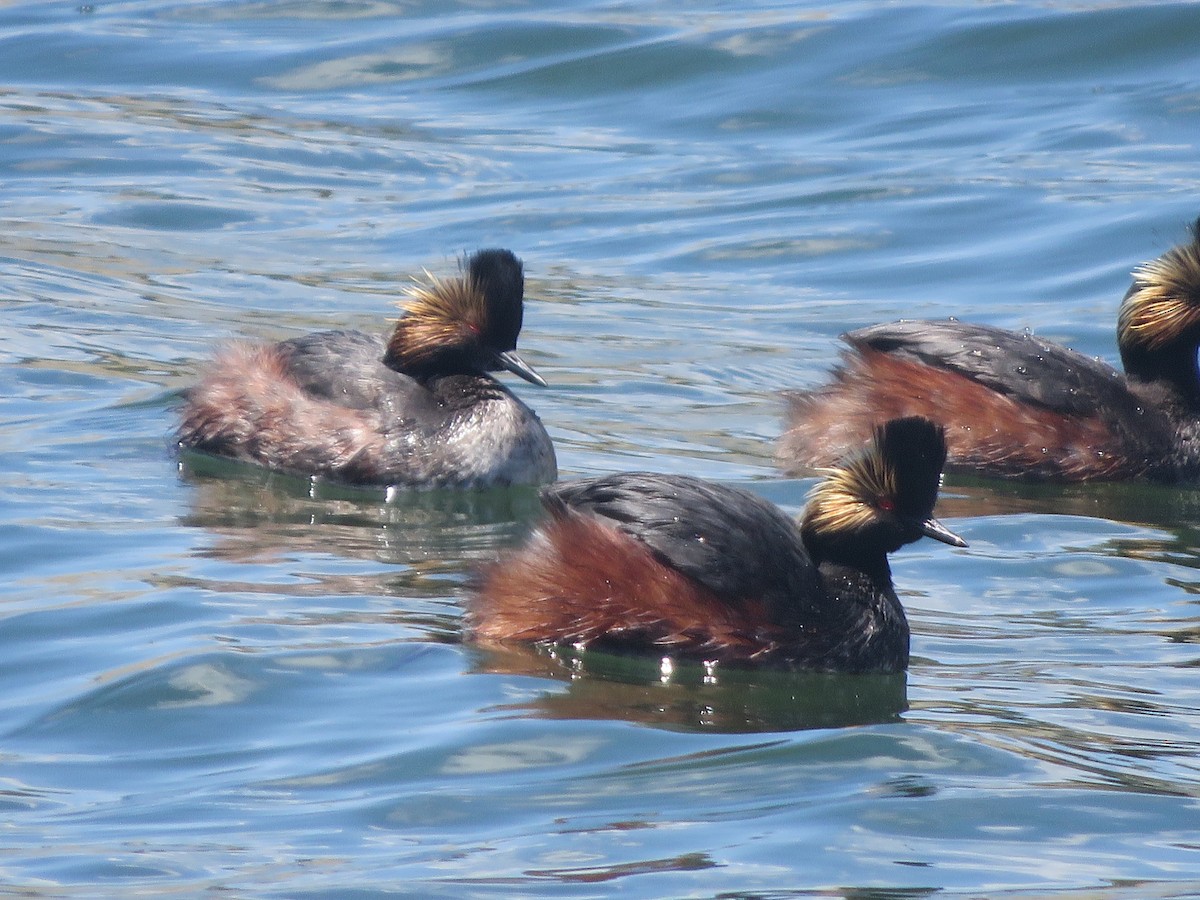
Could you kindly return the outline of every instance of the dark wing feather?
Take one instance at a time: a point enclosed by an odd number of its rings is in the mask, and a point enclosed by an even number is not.
[[[314,396],[328,399],[342,406],[363,409],[397,408],[403,406],[406,398],[418,391],[419,385],[411,377],[394,371],[381,363],[387,343],[379,336],[351,330],[340,330],[313,333],[280,342],[277,346],[291,376],[304,390]]]
[[[626,473],[549,486],[542,494],[551,512],[560,503],[606,520],[621,531],[646,544],[661,561],[682,572],[723,598],[731,600],[762,598],[782,617],[798,614],[797,599],[807,597],[817,601],[824,594],[817,571],[806,554],[796,524],[772,504],[749,492],[685,476],[644,473]]]
[[[844,335],[844,339],[857,349],[871,349],[908,358],[959,373],[1020,402],[1032,403],[1063,414],[1089,417],[1097,414],[1097,398],[1102,397],[1118,417],[1139,415],[1137,398],[1128,391],[1123,376],[1105,363],[1031,335],[988,326],[949,321],[905,320],[866,327]]]

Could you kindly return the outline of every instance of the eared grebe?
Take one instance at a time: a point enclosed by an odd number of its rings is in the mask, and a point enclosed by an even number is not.
[[[1197,370],[1197,348],[1200,343],[1200,220],[1192,227],[1192,240],[1137,268],[1119,311],[1118,340],[1125,376],[1097,360],[1026,334],[954,321],[904,321],[867,327],[842,336],[851,347],[828,385],[814,391],[789,394],[788,429],[781,440],[777,457],[791,470],[826,465],[869,433],[874,424],[901,415],[923,415],[948,426],[949,470],[987,475],[1067,481],[1149,479],[1165,482],[1200,479],[1200,375]]]
[[[651,651],[705,661],[762,662],[825,670],[899,672],[908,665],[909,633],[905,613],[894,591],[887,554],[925,535],[959,547],[966,543],[931,517],[946,453],[943,429],[922,418],[907,418],[878,427],[868,447],[828,473],[812,492],[799,527],[775,506],[751,493],[686,476],[627,473],[550,486],[542,494],[550,516],[525,547],[481,571],[470,615],[470,631],[481,641],[529,641]]]
[[[297,474],[316,475],[343,482],[421,487],[476,487],[553,482],[557,472],[553,444],[536,414],[487,373],[503,368],[541,386],[546,382],[514,352],[523,317],[523,272],[521,262],[508,250],[492,249],[471,255],[464,275],[415,286],[391,338],[344,330],[316,333],[268,345],[235,344],[219,354],[199,385],[187,392],[178,439],[182,446]]]

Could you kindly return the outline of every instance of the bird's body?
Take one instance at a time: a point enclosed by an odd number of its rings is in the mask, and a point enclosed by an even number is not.
[[[859,441],[878,423],[897,416],[924,415],[947,426],[948,470],[992,476],[1068,481],[1149,479],[1167,482],[1200,479],[1200,378],[1195,357],[1200,340],[1200,230],[1193,240],[1138,268],[1119,312],[1118,339],[1125,374],[1099,361],[1031,335],[956,321],[903,321],[861,328],[843,336],[850,348],[828,384],[815,390],[789,393],[788,425],[777,454],[784,467],[795,471],[827,465]]]
[[[429,487],[475,487],[552,482],[558,472],[552,443],[536,414],[487,372],[504,367],[535,383],[545,384],[514,352],[522,316],[523,277],[519,261],[508,251],[480,251],[471,258],[467,275],[414,289],[411,304],[390,338],[346,330],[319,332],[272,344],[236,343],[220,351],[199,385],[188,392],[178,437],[182,446],[278,470],[350,483]]]
[[[960,546],[962,542],[931,519],[945,449],[940,430],[924,420],[908,419],[881,426],[869,447],[817,486],[799,526],[771,504],[752,493],[686,476],[631,472],[554,486],[543,491],[550,517],[523,549],[487,568],[480,581],[472,613],[473,634],[483,641],[542,641],[649,651],[704,660],[767,663],[843,671],[902,671],[908,663],[909,633],[905,614],[893,588],[886,554],[926,534]]]

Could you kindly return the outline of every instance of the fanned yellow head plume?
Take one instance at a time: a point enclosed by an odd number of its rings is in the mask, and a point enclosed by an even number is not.
[[[417,281],[405,289],[405,299],[401,304],[404,314],[397,324],[389,343],[387,355],[390,363],[402,368],[418,368],[430,363],[447,350],[479,342],[487,326],[487,300],[467,274],[441,279],[425,270],[423,280]]]
[[[932,518],[947,452],[944,428],[922,417],[896,418],[876,427],[870,444],[839,466],[825,471],[825,477],[812,491],[800,525],[809,548],[843,545],[853,553],[887,553],[924,535],[961,547],[964,543]]]
[[[879,428],[867,448],[838,467],[821,469],[822,479],[810,492],[801,527],[826,535],[856,533],[865,529],[877,521],[881,514],[894,510],[898,489],[896,470],[883,455]]]
[[[1152,351],[1169,346],[1200,326],[1200,233],[1191,242],[1174,247],[1159,257],[1137,267],[1133,273],[1134,281],[1120,308],[1118,324],[1118,338],[1122,347],[1138,347]]]

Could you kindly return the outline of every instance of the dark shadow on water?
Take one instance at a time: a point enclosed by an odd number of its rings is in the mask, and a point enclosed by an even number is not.
[[[851,675],[717,666],[712,669],[696,663],[674,663],[665,669],[660,659],[536,646],[478,646],[471,648],[473,673],[516,675],[548,679],[559,683],[533,699],[497,708],[515,714],[554,719],[617,720],[695,732],[746,733],[789,731],[896,722],[907,707],[906,675]]]

